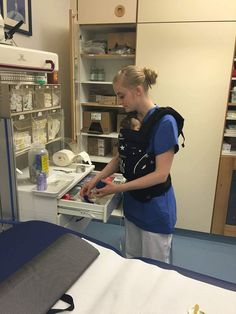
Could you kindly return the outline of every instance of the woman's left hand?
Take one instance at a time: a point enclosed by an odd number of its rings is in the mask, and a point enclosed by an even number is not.
[[[120,184],[116,184],[112,182],[104,180],[101,181],[105,183],[106,183],[105,187],[101,188],[96,188],[94,192],[95,196],[97,197],[101,197],[112,194],[119,192],[120,192]]]

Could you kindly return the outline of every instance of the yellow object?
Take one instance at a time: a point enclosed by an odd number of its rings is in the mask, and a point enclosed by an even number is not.
[[[188,310],[188,314],[207,314],[201,310],[198,304],[195,304],[194,307]]]

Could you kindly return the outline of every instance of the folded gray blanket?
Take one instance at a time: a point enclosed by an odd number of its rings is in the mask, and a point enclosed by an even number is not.
[[[63,295],[82,274],[96,258],[99,254],[98,250],[84,240],[73,234],[67,233],[60,237],[38,255],[33,258],[22,267],[0,284],[0,312],[6,314],[45,314]]]

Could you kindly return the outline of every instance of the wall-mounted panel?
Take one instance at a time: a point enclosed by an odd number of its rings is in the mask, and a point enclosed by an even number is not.
[[[236,21],[236,0],[210,0],[206,1],[202,0],[180,0],[176,1],[170,0],[139,0],[138,15],[138,22],[166,22],[189,21]]]
[[[236,30],[236,23],[158,23],[154,24],[139,24],[137,32],[137,50],[136,61],[138,65],[151,67],[157,70],[159,75],[157,87],[152,89],[153,99],[162,106],[171,106],[180,111],[185,118],[185,126],[184,130],[186,138],[185,146],[175,157],[172,174],[177,198],[178,210],[178,220],[177,227],[199,231],[210,232],[213,207],[217,176],[223,133],[233,55]]]
[[[123,0],[119,1],[115,0],[101,0],[97,1],[91,0],[78,0],[78,20],[79,24],[97,24],[120,23],[136,23],[137,0]]]

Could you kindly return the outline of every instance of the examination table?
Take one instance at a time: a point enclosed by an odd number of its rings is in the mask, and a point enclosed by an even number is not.
[[[0,234],[0,313],[7,314],[28,314],[46,313],[51,308],[60,309],[67,308],[71,313],[86,314],[186,314],[197,303],[205,314],[236,314],[236,284],[224,281],[150,259],[127,259],[121,256],[119,252],[108,245],[101,242],[65,228],[50,223],[39,221],[30,221],[17,224]],[[74,301],[74,306],[68,306],[59,298],[65,294]],[[55,290],[57,295],[52,295]],[[57,313],[52,311],[47,313]]]

